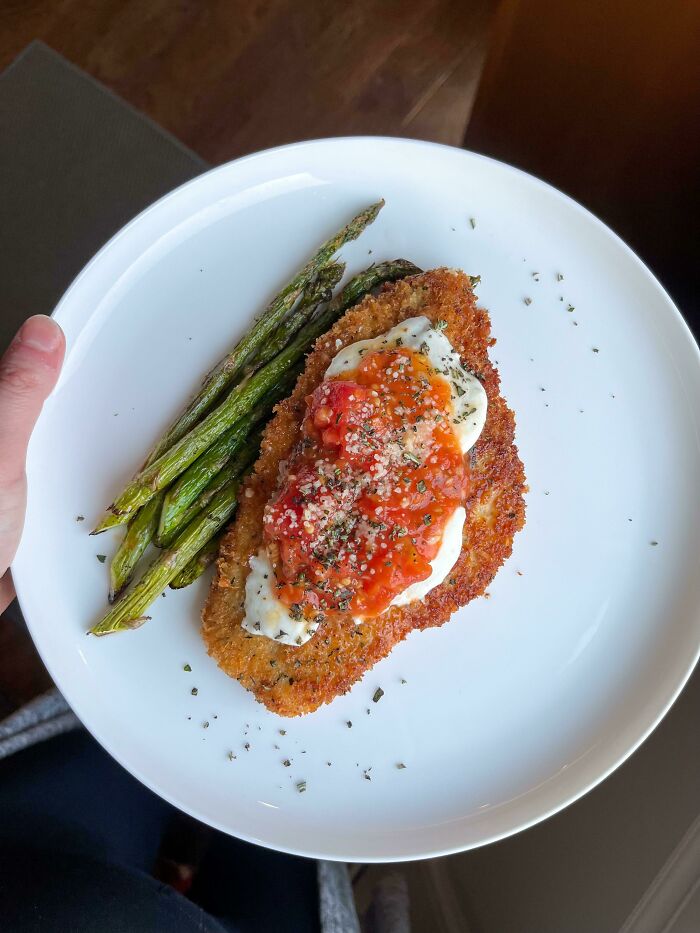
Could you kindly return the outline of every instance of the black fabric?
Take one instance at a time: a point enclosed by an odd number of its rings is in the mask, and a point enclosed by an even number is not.
[[[252,846],[187,820],[203,836],[202,855],[188,899],[157,881],[150,875],[163,844],[184,819],[179,812],[133,779],[86,732],[75,732],[32,747],[0,762],[0,929],[18,933],[85,931],[148,933],[152,931],[218,933],[266,933],[274,930],[313,933],[319,932],[318,897],[315,862]]]
[[[172,889],[141,873],[73,854],[20,848],[11,851],[0,851],[0,923],[2,929],[16,933],[82,933],[87,930],[102,933],[223,933],[236,927],[225,928]]]
[[[242,933],[257,933],[261,931],[282,931],[292,933],[320,933],[319,896],[315,860],[290,856],[240,842],[218,832],[213,837],[194,882],[190,895],[197,903],[204,905],[211,914],[217,917],[230,919]],[[235,904],[235,914],[231,914],[231,903]]]

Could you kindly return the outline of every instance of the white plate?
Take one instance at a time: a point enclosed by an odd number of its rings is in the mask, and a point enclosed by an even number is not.
[[[697,495],[700,472],[700,369],[696,344],[668,296],[632,252],[595,217],[547,185],[502,164],[459,150],[403,140],[354,138],[311,142],[264,152],[214,170],[161,199],[108,243],[77,279],[55,312],[68,337],[69,353],[60,383],[40,420],[29,454],[29,505],[24,538],[13,569],[21,604],[41,656],[78,717],[113,756],[155,792],[205,822],[242,838],[290,852],[353,861],[412,859],[473,847],[515,832],[560,809],[604,778],[641,742],[668,709],[694,666],[700,642]],[[93,640],[84,631],[104,610],[108,568],[95,555],[113,553],[119,536],[88,537],[87,531],[210,366],[323,238],[379,195],[388,202],[375,225],[343,253],[351,273],[376,260],[405,255],[426,269],[444,264],[482,275],[479,296],[491,314],[504,393],[517,414],[517,440],[530,484],[527,524],[489,593],[440,629],[412,635],[344,698],[301,720],[284,720],[269,713],[207,657],[197,630],[207,582],[158,600],[152,621],[136,632]],[[371,702],[377,685],[386,691],[380,703]]]

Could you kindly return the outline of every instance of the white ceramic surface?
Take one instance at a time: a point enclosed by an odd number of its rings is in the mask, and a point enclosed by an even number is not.
[[[106,749],[145,784],[197,818],[245,839],[291,852],[354,861],[409,859],[460,850],[508,835],[558,810],[600,781],[641,742],[667,710],[693,668],[700,641],[700,524],[697,520],[697,478],[700,474],[700,370],[696,345],[667,295],[633,253],[595,217],[550,187],[512,168],[465,152],[418,142],[355,138],[306,143],[262,153],[214,170],[168,195],[129,224],[87,266],[55,310],[70,346],[65,369],[32,440],[29,459],[29,506],[24,538],[13,569],[22,607],[38,649],[69,704]],[[117,534],[91,538],[86,532],[206,371],[316,244],[361,207],[381,195],[388,203],[375,225],[342,253],[353,273],[372,261],[404,255],[426,268],[447,264],[482,276],[479,297],[491,314],[503,391],[517,414],[517,439],[530,484],[527,524],[489,593],[440,629],[412,635],[345,697],[299,721],[270,715],[207,657],[197,630],[207,582],[158,600],[151,622],[138,631],[98,640],[84,634],[104,609],[108,569],[95,556],[114,553]],[[386,692],[376,705],[371,698],[378,685]]]

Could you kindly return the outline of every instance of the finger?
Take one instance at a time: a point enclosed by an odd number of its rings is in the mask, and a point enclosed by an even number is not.
[[[0,483],[14,481],[24,473],[25,454],[29,438],[44,401],[55,384],[63,357],[65,341],[59,326],[51,319],[40,314],[27,320],[18,333],[0,363]]]
[[[26,492],[24,474],[27,444],[43,404],[56,382],[65,350],[65,340],[60,327],[48,317],[38,315],[27,320],[0,361],[0,575],[8,567],[15,553],[23,523]]]
[[[0,614],[2,614],[16,596],[14,586],[10,572],[8,570],[0,580]]]

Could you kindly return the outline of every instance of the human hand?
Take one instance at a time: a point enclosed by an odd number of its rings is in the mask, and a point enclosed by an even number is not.
[[[25,458],[29,439],[44,402],[56,383],[65,352],[65,338],[58,324],[44,315],[36,315],[25,322],[0,361],[0,613],[5,610],[15,595],[9,567],[15,555],[23,527],[26,502]]]

